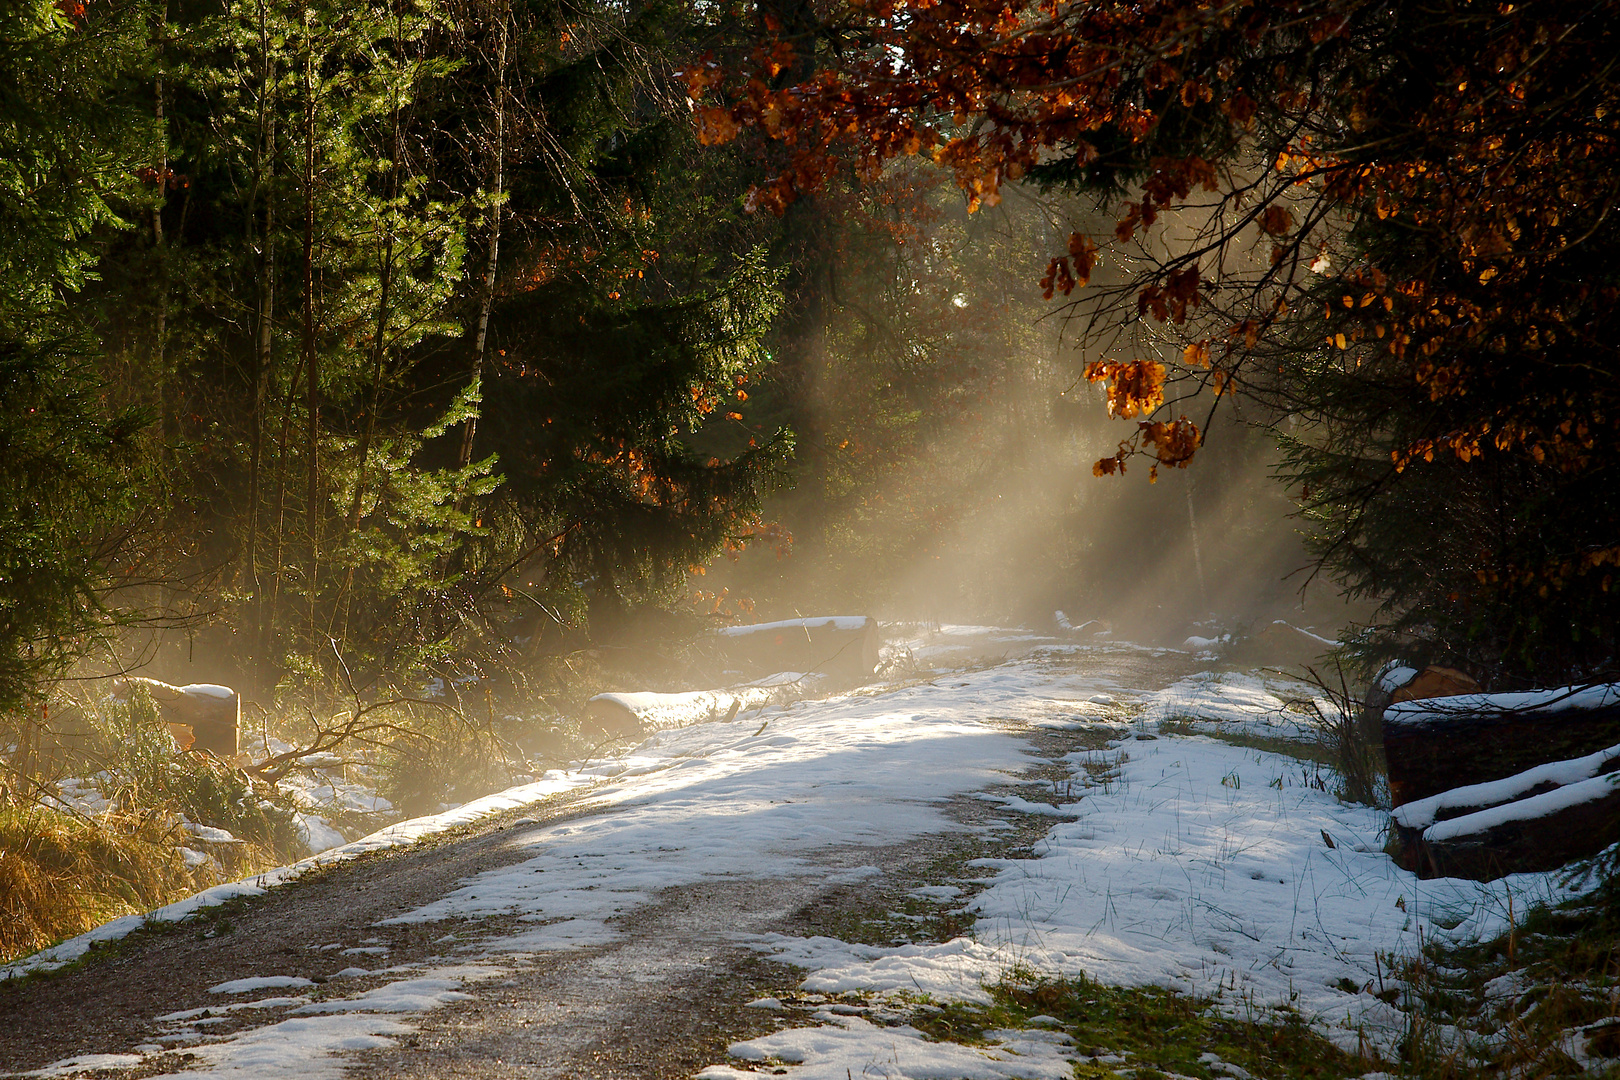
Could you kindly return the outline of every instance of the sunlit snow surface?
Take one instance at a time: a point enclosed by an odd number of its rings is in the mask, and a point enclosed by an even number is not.
[[[592,783],[602,814],[514,832],[515,864],[481,874],[397,922],[514,914],[525,928],[434,965],[388,970],[395,981],[322,1003],[293,999],[282,1021],[224,1038],[208,1036],[208,1015],[177,1012],[163,1043],[134,1048],[144,1054],[184,1046],[198,1061],[184,1076],[340,1076],[346,1052],[390,1045],[416,1014],[477,994],[477,982],[539,953],[612,944],[616,918],[670,887],[724,879],[881,878],[848,852],[962,828],[942,805],[953,796],[983,794],[992,813],[1039,812],[1050,829],[1031,860],[990,861],[978,868],[988,885],[967,903],[977,920],[973,939],[889,948],[777,935],[732,935],[730,939],[802,967],[805,991],[928,994],[939,1000],[985,1001],[984,985],[1015,968],[1218,995],[1235,1009],[1291,1002],[1345,1046],[1362,1036],[1387,1049],[1399,1033],[1401,1017],[1371,994],[1340,990],[1376,982],[1389,954],[1410,954],[1422,939],[1486,935],[1504,926],[1510,906],[1559,896],[1553,875],[1523,875],[1487,886],[1452,880],[1418,882],[1379,851],[1385,814],[1339,803],[1322,785],[1332,779],[1291,758],[1231,746],[1201,735],[1148,738],[1163,720],[1228,723],[1254,730],[1296,725],[1302,714],[1284,708],[1291,689],[1252,677],[1195,677],[1158,691],[1121,686],[1110,674],[1109,652],[1091,654],[1077,676],[1059,653],[1081,649],[1020,632],[951,627],[909,648],[913,669],[935,667],[931,679],[741,714],[735,720],[661,732],[622,759],[594,763],[338,849],[323,859],[394,844],[579,785]],[[779,1059],[801,1080],[855,1076],[898,1078],[1067,1076],[1078,1050],[1051,1032],[996,1033],[1000,1044],[977,1048],[929,1042],[914,1030],[825,1009],[806,1023],[733,1046],[734,1062],[704,1070],[711,1080],[738,1076],[741,1062]],[[1004,787],[1037,760],[1011,728],[1020,722],[1048,729],[1103,722],[1117,735],[1110,749],[1073,755],[1077,780],[1055,807],[1034,786],[1012,795]],[[937,670],[947,663],[983,663],[1039,645],[1055,652],[968,671]],[[948,902],[957,883],[924,884],[924,894]],[[828,871],[816,853],[835,846],[845,869]],[[275,882],[257,879],[233,888],[252,893]],[[82,1071],[59,1061],[50,1076]]]

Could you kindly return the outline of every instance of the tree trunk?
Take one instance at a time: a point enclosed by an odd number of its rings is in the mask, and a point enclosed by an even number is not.
[[[249,434],[250,451],[245,563],[251,598],[248,637],[253,653],[253,694],[268,691],[266,660],[268,617],[264,583],[259,570],[259,542],[264,442],[266,385],[272,371],[275,289],[275,193],[273,189],[276,117],[270,98],[275,79],[265,0],[259,1],[259,44],[262,54],[254,190],[247,217],[250,234],[258,217],[257,201],[263,199],[262,226],[257,245],[255,304],[255,340],[250,367]]]
[[[488,330],[495,289],[501,232],[502,198],[504,191],[504,132],[506,108],[506,69],[509,11],[503,6],[499,15],[501,22],[497,50],[497,85],[494,109],[489,196],[492,201],[489,210],[488,246],[470,374],[470,385],[480,387],[487,347]],[[465,468],[472,459],[478,417],[475,413],[464,422],[462,443],[458,457],[458,468]]]
[[[366,413],[358,446],[354,489],[346,520],[349,534],[359,531],[369,456],[374,439],[382,389],[387,373],[388,332],[390,328],[395,244],[393,205],[398,196],[401,169],[400,150],[400,112],[397,107],[392,111],[389,153],[390,168],[387,192],[389,210],[384,220],[385,234],[378,256],[379,291],[375,317],[371,364],[371,381],[366,400]],[[355,567],[351,561],[333,616],[341,609],[343,622],[336,638],[346,642],[352,610]]]
[[[310,551],[307,587],[309,591],[311,648],[316,627],[320,550],[319,450],[320,426],[320,398],[318,356],[316,347],[314,297],[315,190],[317,142],[313,30],[310,10],[306,7],[303,13],[303,31],[306,51],[303,74],[304,167],[303,172],[302,328],[301,345],[306,384],[306,438],[307,468],[306,521]]]

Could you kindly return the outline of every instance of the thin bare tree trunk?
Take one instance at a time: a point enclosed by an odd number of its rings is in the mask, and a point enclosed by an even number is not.
[[[495,289],[501,231],[504,172],[504,131],[506,112],[506,75],[509,11],[504,5],[500,11],[500,30],[497,48],[497,84],[494,111],[494,129],[489,194],[492,201],[489,210],[488,247],[470,377],[472,386],[481,385],[488,338],[488,330]],[[471,462],[478,417],[474,414],[465,421],[461,448],[458,457],[458,467],[464,468]]]
[[[270,564],[273,569],[264,632],[265,638],[261,648],[261,656],[265,665],[271,662],[270,652],[274,644],[274,628],[279,618],[281,589],[283,581],[282,567],[285,556],[287,475],[288,450],[293,426],[293,405],[299,391],[298,378],[301,369],[295,368],[285,397],[277,448],[277,463],[275,483],[275,532]]]
[[[157,176],[158,193],[151,210],[151,229],[157,265],[155,286],[157,309],[151,355],[153,376],[159,384],[162,439],[160,452],[165,460],[170,460],[179,435],[178,408],[175,398],[176,388],[166,369],[167,310],[169,301],[169,271],[162,216],[169,183],[169,164],[165,123],[164,81],[161,72],[154,80],[155,102],[154,113],[161,139]]]
[[[386,232],[379,256],[379,289],[371,361],[371,385],[369,389],[365,421],[358,448],[355,485],[347,520],[350,534],[359,530],[369,454],[374,440],[382,387],[386,374],[389,323],[391,311],[395,245],[394,203],[398,196],[401,169],[400,150],[401,113],[398,107],[392,110],[390,141],[390,173],[386,193],[388,210],[385,219]],[[343,623],[337,640],[346,641],[352,612],[355,568],[351,560],[340,599]]]
[[[314,298],[314,272],[316,153],[316,113],[313,32],[310,10],[306,7],[303,12],[303,28],[306,53],[302,73],[304,141],[302,279],[303,285],[301,350],[305,369],[307,465],[306,520],[310,550],[308,587],[309,592],[311,649],[316,628],[320,549],[319,453],[320,417],[319,361],[316,346]]]
[[[273,631],[273,609],[265,603],[265,584],[260,575],[259,542],[266,386],[272,370],[275,290],[275,195],[273,188],[276,128],[271,96],[274,79],[274,64],[265,0],[258,0],[259,42],[262,58],[259,92],[259,109],[253,202],[263,199],[262,227],[258,245],[254,349],[252,353],[249,427],[250,457],[246,559],[252,607],[249,639],[253,649],[255,693],[267,690],[269,636]],[[251,204],[247,216],[250,232],[254,227],[259,209]],[[270,570],[279,579],[279,564]]]

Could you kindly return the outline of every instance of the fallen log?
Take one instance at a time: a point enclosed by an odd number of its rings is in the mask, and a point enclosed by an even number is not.
[[[1551,870],[1574,860],[1593,856],[1620,838],[1620,744],[1579,758],[1546,763],[1505,778],[1457,788],[1398,806],[1391,815],[1391,854],[1397,864],[1426,878],[1447,876],[1489,880],[1515,873]]]
[[[714,636],[727,667],[749,674],[767,675],[779,672],[823,673],[839,681],[869,682],[878,663],[881,641],[876,620],[866,616],[836,616],[797,619],[717,629]]]
[[[192,684],[176,686],[145,677],[128,677],[114,682],[112,692],[115,698],[126,699],[135,686],[144,687],[157,705],[161,716],[182,750],[206,751],[222,758],[234,757],[238,750],[240,697],[232,688],[214,684]]]
[[[1620,684],[1503,694],[1474,694],[1393,703],[1383,711],[1382,732],[1392,805],[1398,806],[1457,788],[1515,775],[1537,765],[1579,757],[1620,742]]]
[[[780,673],[765,680],[730,688],[680,693],[620,692],[599,694],[588,700],[581,722],[581,735],[588,739],[638,738],[652,731],[733,718],[742,711],[799,697],[805,685],[821,681],[821,676]]]

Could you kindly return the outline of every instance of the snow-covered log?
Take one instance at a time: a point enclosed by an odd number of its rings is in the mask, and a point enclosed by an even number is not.
[[[652,731],[732,718],[742,711],[799,697],[807,686],[820,681],[821,676],[783,671],[752,683],[729,688],[681,693],[658,693],[648,692],[599,694],[588,700],[580,731],[586,738],[635,738]]]
[[[1384,667],[1373,681],[1364,698],[1358,726],[1363,736],[1375,742],[1381,741],[1382,721],[1385,708],[1395,702],[1477,693],[1480,689],[1479,684],[1467,674],[1451,668],[1432,666],[1420,670],[1393,662]]]
[[[1392,852],[1397,864],[1424,877],[1461,877],[1490,880],[1513,873],[1552,870],[1573,860],[1593,856],[1620,838],[1620,758],[1620,744],[1581,757],[1542,764],[1509,777],[1461,787],[1401,805],[1392,813]]]
[[[178,687],[150,678],[130,677],[114,682],[113,696],[124,699],[136,684],[145,687],[157,705],[161,716],[183,749],[205,750],[225,759],[237,754],[240,711],[240,697],[232,688],[214,684],[190,684]]]
[[[723,628],[715,631],[716,640],[728,668],[758,675],[784,671],[816,672],[841,681],[869,682],[878,663],[881,641],[876,620],[865,616],[827,616]]]
[[[1457,788],[1516,775],[1534,766],[1588,755],[1604,747],[1620,743],[1620,684],[1503,694],[1474,694],[1397,702],[1384,709],[1382,731],[1392,804],[1398,806]]]

